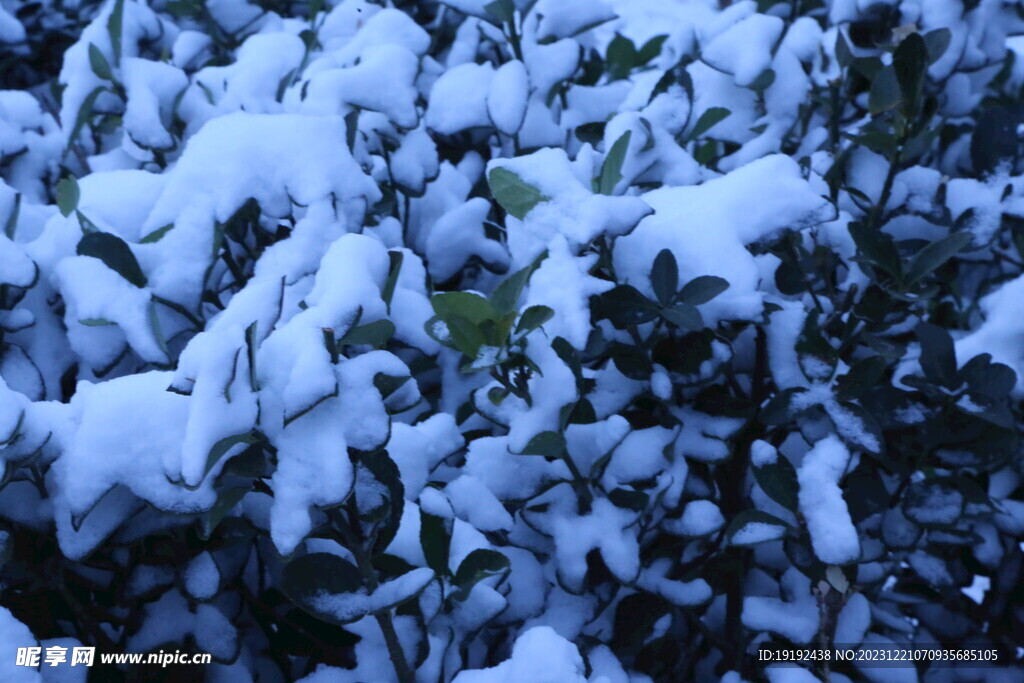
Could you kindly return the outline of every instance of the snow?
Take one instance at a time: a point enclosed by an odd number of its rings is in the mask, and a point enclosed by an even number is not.
[[[845,473],[850,461],[850,453],[836,436],[829,436],[817,443],[805,456],[797,472],[799,487],[799,508],[807,523],[815,553],[821,561],[830,564],[843,564],[855,561],[860,555],[860,541],[838,484]]]
[[[370,593],[363,589],[353,593],[329,593],[323,590],[311,597],[310,604],[318,611],[329,615],[340,622],[349,622],[366,614],[376,612],[418,593],[434,578],[433,570],[421,568],[411,571],[393,580],[384,582]]]
[[[481,670],[466,670],[457,675],[452,683],[512,683],[520,681],[533,681],[537,683],[585,683],[584,663],[575,645],[559,635],[549,626],[537,626],[524,632],[516,639],[510,658],[493,668]]]
[[[487,107],[490,119],[496,128],[507,135],[514,135],[522,125],[526,112],[529,89],[528,75],[524,64],[518,60],[510,60],[496,70],[490,83],[487,98]]]
[[[753,442],[751,446],[751,462],[756,467],[763,467],[777,463],[778,453],[774,446],[765,441],[758,439]]]
[[[784,526],[777,524],[753,521],[745,524],[732,535],[730,542],[734,545],[750,545],[778,539],[784,537],[786,530]]]
[[[740,86],[749,87],[771,64],[772,51],[782,34],[784,23],[780,18],[761,14],[752,14],[714,37],[705,47],[702,54],[703,59],[716,69],[733,74],[736,82]]]
[[[812,224],[825,218],[826,202],[801,178],[799,166],[787,156],[773,155],[755,161],[726,175],[695,186],[657,189],[642,196],[655,213],[644,219],[633,232],[617,241],[614,254],[615,271],[627,282],[650,295],[649,270],[660,249],[671,249],[679,266],[680,280],[685,283],[701,275],[715,275],[729,280],[730,288],[700,309],[707,325],[726,318],[750,319],[760,313],[763,295],[758,289],[758,273],[754,260],[745,245],[767,238],[785,228]]]
[[[217,593],[221,579],[220,571],[212,555],[204,551],[197,555],[189,564],[186,570],[184,584],[186,592],[191,596],[200,600],[206,600],[211,598]]]
[[[688,536],[707,536],[720,529],[724,524],[724,519],[717,505],[709,500],[693,500],[687,504],[680,519],[676,522],[671,524],[666,523],[666,530],[672,533]]]
[[[612,236],[624,234],[633,228],[651,210],[644,201],[635,197],[612,197],[594,194],[578,180],[564,149],[544,149],[530,155],[509,159],[492,160],[487,166],[487,174],[498,168],[512,172],[549,199],[539,203],[528,212],[522,221],[510,217],[507,222],[509,246],[515,264],[519,267],[526,267],[547,247],[556,235],[562,234],[575,255],[581,246],[603,234]]]
[[[819,616],[817,602],[810,592],[810,580],[805,577],[795,568],[788,568],[782,578],[782,584],[786,600],[770,597],[747,597],[743,599],[742,621],[745,626],[756,631],[771,631],[799,644],[809,643],[817,633],[819,625]]]
[[[444,73],[433,85],[430,95],[431,105],[426,114],[426,124],[432,130],[444,135],[450,135],[469,128],[482,127],[490,124],[487,95],[494,75],[494,69],[488,64],[465,63],[454,67]]]
[[[958,366],[983,353],[1017,372],[1010,408],[1024,395],[1020,266],[1012,239],[1024,210],[1019,163],[1007,159],[992,172],[979,166],[990,113],[1024,84],[1021,59],[1000,72],[1009,52],[1024,55],[1013,3],[835,1],[815,10],[799,3],[626,0],[512,0],[513,21],[498,21],[489,0],[423,3],[340,0],[305,6],[210,0],[196,16],[183,3],[110,2],[0,8],[9,90],[0,91],[0,513],[0,553],[23,564],[26,542],[56,544],[61,561],[128,630],[103,617],[102,632],[132,651],[193,645],[218,657],[211,678],[388,681],[397,678],[375,611],[388,611],[416,680],[642,683],[645,655],[622,649],[621,608],[639,596],[698,611],[714,645],[737,607],[705,573],[731,545],[751,546],[742,576],[741,621],[758,643],[773,637],[810,644],[823,626],[821,598],[838,598],[834,642],[877,644],[933,638],[935,605],[912,605],[893,589],[901,575],[983,604],[1024,525],[1019,476],[1007,465],[982,477],[995,510],[968,501],[948,476],[977,478],[972,468],[914,470],[908,487],[864,456],[901,448],[941,413],[898,380],[919,370],[917,343],[893,361],[920,319],[947,325],[952,300]],[[951,46],[927,68],[944,134],[926,154],[902,164],[889,189],[889,215],[873,216],[860,199],[880,200],[890,163],[856,140],[889,117],[863,113],[868,94],[840,86],[839,131],[830,127],[830,89],[847,77],[835,49],[884,4],[897,14],[892,39],[947,28]],[[387,491],[358,461],[383,449],[398,469],[404,497],[394,538],[373,553],[381,585],[344,594],[320,593],[315,607],[348,624],[347,669],[281,641],[268,648],[252,617],[293,555],[326,551],[356,561],[327,528],[354,510],[372,515]],[[907,258],[956,230],[972,236],[933,306],[905,300],[903,320],[866,321],[863,309],[879,292],[850,232],[851,221],[875,221]],[[619,330],[596,314],[594,299],[622,283],[652,297],[651,268],[662,248],[675,255],[679,286],[705,274],[726,278],[729,289],[699,307],[711,356],[680,372],[696,339],[656,321]],[[534,264],[529,280],[505,316],[471,331],[459,320],[431,323],[433,295],[454,290],[493,296],[504,279]],[[0,631],[9,642],[6,678],[39,680],[37,669],[13,666],[13,646],[78,644],[82,623],[60,619],[45,633],[15,605],[0,611]],[[866,354],[865,343],[895,367],[895,401],[841,400],[835,380]],[[776,280],[785,235],[823,264],[842,262],[813,292],[782,293]],[[121,239],[147,280],[138,287],[119,274],[116,261],[77,254],[77,244],[93,230]],[[453,575],[473,550],[497,550],[512,567],[456,596]],[[764,425],[729,400],[761,394],[796,389],[785,425]],[[877,475],[892,501],[855,525],[844,495],[861,495],[846,473]],[[771,501],[753,477],[790,462],[797,469],[798,512]],[[843,359],[835,366],[795,349],[811,310]],[[694,678],[739,681],[713,646],[683,662]],[[438,517],[451,540],[444,577],[425,567],[438,557],[424,540],[426,514]],[[613,81],[605,69],[624,43],[659,47]],[[790,558],[807,536],[831,583],[815,583]],[[948,400],[964,420],[986,417],[987,403],[974,386]],[[811,680],[811,669],[774,665],[748,673],[773,682]],[[959,544],[993,577],[953,571],[948,545]],[[677,610],[654,620],[644,642],[680,636]],[[556,458],[522,453],[544,431],[565,437]],[[858,414],[877,410],[888,436],[895,424],[909,437],[885,445]],[[484,336],[473,359],[438,343],[468,331]],[[537,330],[514,332],[524,310],[537,305],[555,314]],[[392,334],[381,344],[337,343],[367,324]],[[503,175],[525,184],[517,207],[493,197]],[[892,62],[889,46],[870,47],[846,39],[856,57]],[[191,542],[185,554],[150,556],[163,537]],[[491,401],[499,376],[529,394]],[[938,449],[946,466],[966,462],[967,450]],[[696,125],[714,107],[729,115],[703,132]],[[767,335],[767,377],[758,384],[762,331]],[[626,358],[623,345],[640,347],[651,366]],[[750,456],[739,482],[722,473]],[[858,573],[843,593],[840,564]],[[413,595],[414,616],[392,606]],[[621,160],[610,154],[629,135]]]

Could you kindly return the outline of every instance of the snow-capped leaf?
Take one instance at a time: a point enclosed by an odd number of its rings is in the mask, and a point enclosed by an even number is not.
[[[505,211],[516,218],[522,220],[537,204],[551,200],[536,188],[522,180],[516,173],[503,168],[493,168],[488,175],[488,181],[492,194]]]
[[[84,235],[79,242],[76,249],[76,253],[83,256],[88,256],[100,259],[103,263],[137,287],[142,288],[147,285],[147,279],[130,248],[120,237],[106,232],[95,232]]]
[[[511,568],[508,558],[500,552],[484,549],[478,549],[471,552],[460,564],[452,580],[453,586],[457,589],[453,596],[456,601],[465,601],[469,596],[474,586],[484,579],[508,573]]]

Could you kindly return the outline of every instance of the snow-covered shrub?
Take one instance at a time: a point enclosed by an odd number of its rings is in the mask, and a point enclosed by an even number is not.
[[[1024,504],[1020,432],[1024,363],[1024,174],[1019,153],[1024,13],[1018,3],[933,1],[442,0],[438,2],[179,0],[36,3],[3,0],[0,20],[0,300],[0,600],[6,648],[58,641],[122,653],[188,649],[212,653],[211,679],[474,682],[880,679],[878,671],[830,661],[766,667],[753,656],[760,644],[919,644],[1000,649],[1007,678],[1024,631],[1020,589]],[[891,675],[958,681],[959,671],[920,664]]]

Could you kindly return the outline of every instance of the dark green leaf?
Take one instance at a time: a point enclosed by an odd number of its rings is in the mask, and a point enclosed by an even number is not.
[[[431,299],[432,306],[436,314],[443,320],[447,322],[456,317],[460,317],[476,325],[488,320],[494,320],[499,317],[492,303],[482,296],[467,292],[447,292],[434,295]]]
[[[84,235],[77,245],[77,254],[97,258],[128,281],[137,287],[141,288],[146,286],[147,279],[129,246],[120,238],[110,233],[102,232],[95,232]]]
[[[896,49],[893,56],[893,69],[901,91],[903,100],[909,104],[916,104],[919,100],[928,63],[928,51],[924,40],[919,33],[913,32],[903,39]]]
[[[539,305],[528,307],[519,319],[516,329],[517,334],[528,332],[538,328],[554,317],[554,312],[550,307]]]
[[[450,535],[447,530],[444,518],[432,515],[420,510],[420,542],[427,565],[439,576],[447,575],[449,571],[448,567],[450,547]]]
[[[510,565],[508,558],[500,552],[484,549],[478,549],[471,552],[462,562],[458,568],[452,581],[453,585],[457,590],[453,597],[460,602],[468,598],[473,587],[481,581],[489,577],[509,573]]]
[[[1006,106],[988,106],[981,110],[971,139],[970,156],[975,171],[983,175],[989,175],[1004,165],[1013,162],[1017,155],[1018,138],[1016,131],[1020,118]]]
[[[75,176],[68,176],[58,182],[56,190],[56,202],[61,214],[65,217],[69,216],[77,208],[80,197],[80,190]]]
[[[900,84],[893,66],[889,65],[882,68],[875,76],[870,89],[868,106],[871,114],[878,114],[892,109],[900,105],[902,101],[902,93]]]
[[[651,37],[637,52],[637,65],[644,65],[660,55],[663,45],[668,37],[667,33]]]
[[[94,44],[90,42],[88,50],[89,59],[92,70],[96,76],[103,80],[114,81],[114,77],[110,66],[102,52]]]
[[[762,423],[769,426],[774,426],[786,424],[796,415],[791,408],[791,404],[794,394],[802,393],[807,390],[798,386],[775,393],[759,411],[758,416]]]
[[[495,0],[484,6],[484,10],[493,17],[500,23],[504,23],[511,24],[514,19],[514,14],[515,6],[512,0]]]
[[[691,131],[686,137],[686,141],[691,141],[699,138],[716,125],[726,118],[731,115],[731,110],[720,107],[711,107],[704,111],[704,112],[697,121]]]
[[[338,345],[368,345],[378,349],[383,347],[395,335],[395,326],[390,320],[382,319],[350,330],[338,341]]]
[[[782,520],[768,513],[758,510],[745,510],[734,517],[727,528],[725,533],[731,544],[738,545],[746,545],[750,544],[746,540],[735,541],[735,535],[749,525],[755,524],[762,525],[769,525],[778,527],[784,532],[790,528],[788,524]]]
[[[705,328],[704,321],[702,315],[698,309],[691,304],[684,302],[678,302],[673,307],[662,310],[661,314],[667,321],[683,330],[694,331],[698,331]]]
[[[210,472],[225,454],[233,447],[240,444],[254,444],[260,439],[250,430],[245,432],[225,437],[217,441],[211,448],[208,455],[204,471],[204,475]]]
[[[555,458],[560,457],[565,453],[566,443],[564,436],[558,432],[550,431],[545,431],[539,433],[532,437],[520,455],[538,455]]]
[[[140,244],[146,244],[158,242],[161,239],[174,227],[173,223],[157,229],[149,233],[140,240]]]
[[[696,306],[709,302],[729,288],[729,282],[721,277],[706,275],[695,278],[682,287],[679,293],[679,299],[686,303]]]
[[[638,62],[638,55],[634,42],[617,33],[615,37],[611,40],[606,51],[605,60],[608,67],[609,80],[614,81],[626,78]]]
[[[616,186],[623,177],[621,171],[633,131],[629,130],[617,139],[609,151],[604,161],[602,168],[598,185],[598,193],[605,195],[613,195]]]
[[[389,258],[389,273],[385,281],[384,286],[381,291],[381,297],[390,312],[391,303],[403,262],[404,254],[401,250],[392,250],[388,252]]]
[[[849,231],[863,257],[874,267],[882,270],[898,280],[902,274],[902,267],[900,257],[894,241],[891,236],[877,229],[873,229],[858,222],[852,222],[849,227]]]
[[[947,28],[941,28],[925,33],[923,37],[927,50],[929,63],[933,63],[940,59],[947,50],[951,40],[951,31]]]
[[[837,378],[835,395],[839,401],[848,401],[858,399],[875,386],[881,379],[887,367],[887,361],[881,356],[871,356],[858,361],[843,375]]]
[[[378,515],[370,515],[380,519],[374,523],[372,554],[376,555],[383,552],[395,537],[404,509],[404,488],[398,468],[385,449],[361,454],[357,460],[358,466],[363,467],[381,487],[375,487],[374,495],[380,498],[385,509]],[[363,512],[364,506],[360,506],[361,512],[360,522],[364,525],[364,536],[366,533]],[[379,488],[387,490],[387,497],[380,496]],[[359,495],[360,487],[356,486],[355,495]]]
[[[955,232],[942,239],[929,244],[914,256],[906,270],[904,281],[909,286],[914,284],[944,264],[970,243],[972,238],[969,232]]]
[[[631,325],[641,324],[654,319],[660,312],[660,307],[640,293],[636,288],[630,285],[620,285],[600,295],[599,299],[602,313],[616,328],[621,329]]]
[[[108,19],[107,26],[113,52],[115,66],[120,66],[120,62],[122,54],[122,42],[125,0],[115,0],[114,7]]]
[[[668,249],[662,249],[656,257],[650,275],[651,285],[657,299],[662,306],[670,306],[675,297],[678,286],[678,268],[674,254]]]
[[[835,53],[837,61],[841,68],[846,68],[852,63],[854,56],[843,34],[842,30],[837,30],[837,37],[835,47]]]
[[[955,388],[957,375],[957,364],[953,340],[946,330],[934,324],[923,322],[916,327],[915,332],[921,344],[920,364],[926,378],[935,383],[951,389]]]
[[[798,507],[798,484],[795,469],[789,460],[783,454],[778,454],[774,463],[753,467],[754,477],[759,485],[769,497],[784,507],[795,512]]]
[[[488,176],[488,182],[493,196],[506,212],[518,219],[523,219],[537,204],[551,200],[538,189],[522,180],[518,175],[511,171],[499,167],[491,170]]]

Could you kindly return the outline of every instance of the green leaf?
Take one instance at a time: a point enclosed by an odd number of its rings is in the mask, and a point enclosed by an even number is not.
[[[926,378],[935,383],[951,389],[955,388],[957,381],[957,365],[954,345],[951,335],[944,329],[931,323],[923,322],[916,327],[915,332],[921,344],[920,364]]]
[[[642,294],[634,287],[630,285],[619,285],[599,296],[600,305],[602,313],[618,329],[622,329],[628,326],[648,322],[658,316],[661,311],[660,307]]]
[[[871,356],[858,361],[843,375],[837,378],[835,394],[837,399],[841,401],[850,401],[861,397],[881,380],[887,367],[887,361],[881,356]]]
[[[638,62],[638,54],[634,43],[620,34],[616,33],[615,37],[611,40],[606,51],[605,60],[608,67],[608,76],[610,81],[620,80],[627,77]]]
[[[849,232],[855,242],[862,257],[867,259],[870,265],[887,273],[898,281],[902,276],[902,266],[898,250],[892,237],[880,230],[871,228],[859,222],[852,222],[849,226]]]
[[[678,286],[679,275],[677,263],[673,252],[668,249],[662,249],[656,257],[650,275],[652,288],[659,303],[663,306],[669,306],[675,298]]]
[[[795,470],[790,461],[782,455],[778,454],[775,462],[758,467],[753,467],[753,474],[758,484],[771,499],[788,509],[795,512],[798,507],[798,483]]]
[[[925,33],[923,37],[927,50],[929,64],[933,63],[940,59],[947,50],[951,40],[951,31],[947,28],[941,28]]]
[[[84,235],[77,245],[77,254],[97,258],[132,284],[140,288],[146,287],[147,279],[129,246],[120,238],[110,233],[102,232],[95,232]]]
[[[780,527],[783,533],[789,530],[790,526],[785,522],[777,517],[759,510],[745,510],[734,517],[726,531],[726,536],[732,545],[749,545],[753,543],[742,540],[738,541],[734,537],[748,525],[756,524]],[[756,543],[762,541],[753,541]]]
[[[541,305],[536,305],[528,308],[524,311],[516,326],[516,334],[527,333],[540,327],[554,317],[554,312],[551,308]]]
[[[343,345],[368,345],[378,349],[383,348],[395,333],[395,325],[389,320],[383,319],[349,330],[338,342],[339,347]]]
[[[759,411],[758,418],[766,426],[776,426],[783,425],[790,421],[795,415],[792,410],[791,404],[794,394],[803,393],[807,389],[800,387],[794,387],[775,393]]]
[[[538,189],[522,180],[516,173],[503,168],[498,167],[491,170],[488,176],[488,182],[493,196],[506,212],[516,218],[522,220],[537,204],[551,200]]]
[[[510,564],[508,558],[503,554],[494,550],[478,549],[471,552],[462,562],[458,568],[452,581],[453,586],[457,589],[453,596],[455,600],[462,601],[469,597],[473,587],[481,581],[492,576],[507,574],[510,570]]]
[[[381,292],[381,298],[385,302],[389,314],[391,304],[404,258],[404,252],[397,250],[392,250],[388,252],[389,256],[389,272]]]
[[[95,327],[113,325],[117,324],[112,321],[102,318],[86,318],[78,321],[80,324],[91,327]]]
[[[502,316],[518,309],[519,301],[521,295],[532,274],[543,260],[544,255],[540,255],[531,265],[516,272],[507,278],[495,288],[490,297],[490,302],[496,312]]]
[[[748,88],[757,92],[761,92],[771,86],[775,82],[776,75],[774,69],[768,68],[763,71],[748,87]]]
[[[460,317],[477,326],[487,320],[495,320],[500,317],[491,302],[482,296],[467,292],[447,292],[434,295],[431,299],[431,304],[436,314],[443,320],[447,322],[456,317]]]
[[[481,347],[486,345],[486,338],[480,328],[471,321],[457,314],[452,314],[445,322],[447,326],[451,341],[455,348],[471,359],[475,359]]]
[[[368,453],[361,453],[356,461],[358,466],[364,468],[379,485],[374,487],[374,497],[382,501],[380,507],[367,514],[366,501],[359,501],[360,524],[364,526],[363,533],[364,537],[373,537],[373,542],[371,550],[373,555],[382,553],[395,537],[404,509],[404,490],[399,469],[386,450],[382,449]],[[358,485],[355,490],[356,497],[363,488]],[[387,497],[380,495],[380,489],[387,490]],[[373,530],[371,535],[366,522],[370,521]]]
[[[69,175],[58,182],[56,189],[56,203],[61,213],[64,217],[68,217],[72,212],[76,210],[80,199],[80,190],[76,178]]]
[[[532,437],[520,455],[537,455],[555,458],[561,457],[564,453],[566,448],[566,442],[564,436],[558,432],[550,431],[545,431],[539,433]]]
[[[969,232],[955,232],[942,239],[929,244],[918,252],[909,263],[904,280],[906,285],[913,285],[948,261],[970,243],[972,238]]]
[[[837,30],[837,37],[835,47],[835,53],[837,61],[841,68],[846,68],[852,63],[854,56],[843,34],[842,30]]]
[[[982,175],[989,175],[1005,164],[1011,163],[1017,156],[1018,139],[1016,130],[1021,117],[1008,107],[991,105],[983,108],[977,119],[975,128],[971,138],[970,153],[971,161],[975,171]]]
[[[373,382],[375,387],[381,395],[382,400],[386,400],[411,379],[409,375],[396,376],[383,373],[377,373],[374,377]]]
[[[171,223],[155,230],[149,233],[140,240],[140,244],[146,244],[158,242],[175,226]]]
[[[882,68],[877,74],[872,82],[869,94],[868,106],[871,114],[877,114],[896,108],[902,101],[902,93],[900,84],[893,66],[889,65]]]
[[[68,154],[73,146],[76,142],[81,131],[92,115],[95,102],[99,95],[108,89],[103,86],[96,86],[86,97],[83,101],[78,111],[75,122],[68,140],[68,144],[64,152],[64,157]]]
[[[252,430],[248,430],[245,432],[228,436],[217,441],[211,448],[208,454],[204,471],[204,476],[209,473],[225,454],[233,447],[239,444],[246,444],[250,445],[255,443],[260,440]]]
[[[909,105],[916,105],[920,97],[928,62],[928,50],[925,42],[919,33],[914,32],[910,34],[899,44],[894,53],[892,66],[901,91],[903,100]]]
[[[661,315],[669,322],[683,330],[694,331],[698,331],[705,328],[704,321],[702,315],[698,309],[691,304],[684,302],[679,302],[670,308],[665,309],[661,311]]]
[[[679,299],[684,302],[695,306],[707,303],[728,289],[730,285],[728,281],[721,277],[705,275],[693,279],[684,286],[679,293]]]
[[[617,139],[608,153],[603,163],[598,186],[598,193],[605,195],[613,195],[616,186],[622,178],[621,168],[624,162],[632,132],[631,129]]]
[[[363,578],[355,565],[343,558],[330,553],[311,553],[297,558],[286,564],[282,571],[280,586],[281,591],[295,603],[319,618],[333,622],[337,621],[314,606],[315,599],[323,593],[332,594],[356,593],[363,589]],[[360,613],[353,620],[363,617],[366,613]]]
[[[667,33],[651,37],[637,52],[636,59],[636,65],[642,65],[646,64],[660,55],[663,46],[668,37]]]
[[[448,568],[451,538],[448,532],[444,518],[432,515],[420,509],[420,542],[427,565],[438,575],[446,575],[450,572]]]
[[[114,7],[108,19],[107,26],[113,52],[115,66],[120,66],[120,62],[122,54],[122,41],[124,12],[125,0],[115,0]]]
[[[484,6],[484,10],[493,17],[500,23],[512,24],[514,20],[514,13],[515,7],[512,0],[495,0]]]
[[[95,44],[89,43],[88,54],[91,68],[95,75],[101,79],[113,82],[115,79],[110,66],[102,52],[97,48]]]
[[[224,518],[241,500],[248,492],[252,490],[250,485],[227,488],[219,493],[216,501],[212,507],[200,517],[200,537],[204,540],[208,540],[216,528]]]
[[[687,142],[697,139],[703,135],[716,125],[731,115],[731,110],[721,107],[709,107],[699,118],[691,131],[686,137]]]

